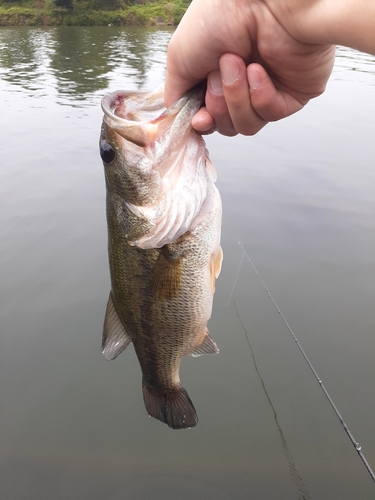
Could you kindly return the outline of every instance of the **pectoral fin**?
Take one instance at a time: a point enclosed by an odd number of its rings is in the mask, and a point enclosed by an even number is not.
[[[106,360],[114,360],[121,352],[127,348],[131,341],[131,339],[121,322],[114,305],[112,292],[110,292],[108,301],[106,311],[103,329],[102,346],[102,354]]]
[[[204,337],[202,342],[195,348],[193,352],[190,353],[191,356],[196,357],[206,354],[215,354],[219,353],[219,350],[215,342],[211,337],[209,333],[208,329],[206,329],[206,333]]]
[[[176,256],[170,253],[166,247],[162,248],[153,270],[151,285],[151,291],[155,298],[160,299],[166,299],[171,298],[177,294],[180,288],[182,279],[183,260],[182,256]]]

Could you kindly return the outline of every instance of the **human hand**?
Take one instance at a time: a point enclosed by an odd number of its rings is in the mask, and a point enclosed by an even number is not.
[[[165,87],[165,102],[168,107],[189,89],[201,81],[207,79],[205,104],[192,120],[193,127],[200,133],[210,133],[216,130],[225,135],[232,136],[238,134],[253,135],[270,121],[275,121],[288,116],[299,110],[311,99],[321,94],[324,90],[334,63],[334,46],[327,44],[317,44],[297,38],[298,30],[292,35],[282,24],[283,19],[270,10],[266,1],[252,0],[193,0],[189,8],[172,38],[168,49],[167,68]]]

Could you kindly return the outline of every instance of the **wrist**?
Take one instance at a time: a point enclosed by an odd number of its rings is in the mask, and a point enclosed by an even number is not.
[[[325,32],[323,27],[327,22],[328,13],[331,4],[336,1],[316,0],[264,0],[264,2],[278,21],[289,34],[299,41],[307,43],[330,43],[321,39],[320,31]],[[326,10],[326,16],[324,13]]]
[[[375,55],[375,2],[367,0],[322,0],[263,0],[269,9],[290,35],[300,41],[312,44],[344,45]]]

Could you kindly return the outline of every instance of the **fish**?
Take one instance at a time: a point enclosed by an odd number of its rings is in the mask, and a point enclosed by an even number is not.
[[[216,172],[210,160],[204,140],[191,126],[192,117],[202,105],[204,94],[201,89],[193,89],[168,108],[164,106],[164,91],[162,86],[152,91],[116,91],[102,98],[103,121],[100,138],[100,153],[104,168],[106,188],[106,209],[108,232],[108,247],[111,287],[104,320],[102,343],[102,354],[106,360],[113,360],[132,343],[142,371],[142,390],[145,407],[149,415],[175,429],[192,428],[198,421],[196,410],[186,390],[182,387],[179,376],[181,357],[189,355],[217,354],[219,350],[206,327],[212,313],[215,284],[221,269],[223,254],[220,244],[222,209],[221,197],[215,184]]]

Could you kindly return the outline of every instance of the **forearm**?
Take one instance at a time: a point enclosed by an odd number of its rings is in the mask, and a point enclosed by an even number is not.
[[[289,33],[298,40],[309,43],[343,45],[367,52],[375,55],[375,0],[263,0],[270,10]]]

